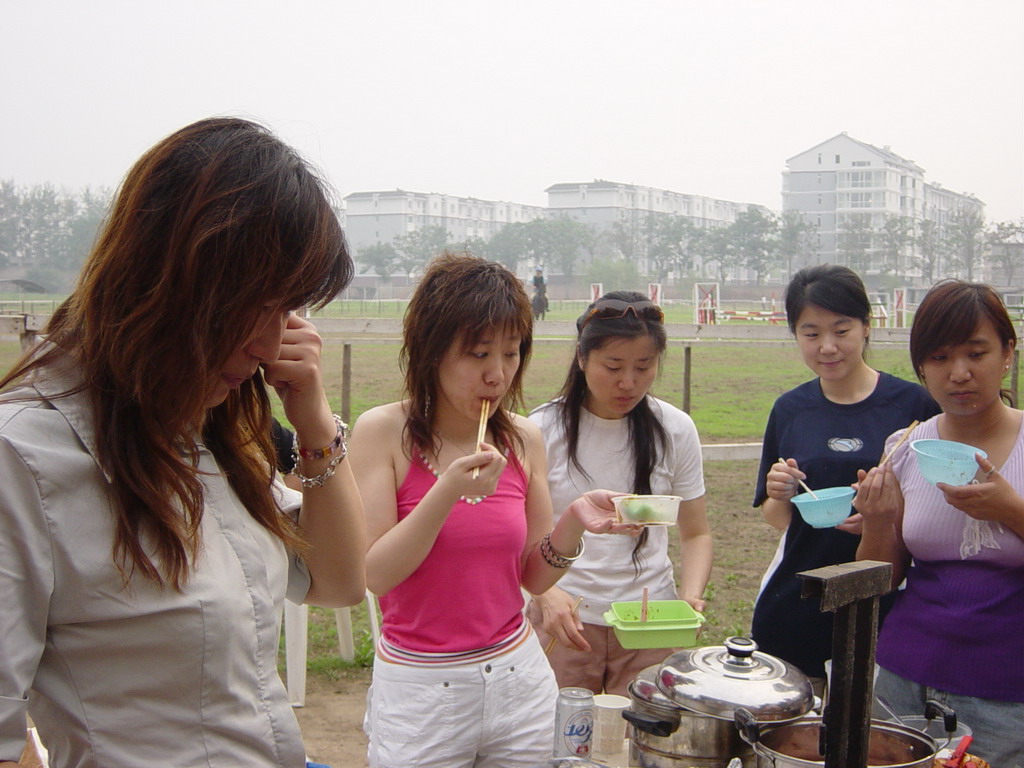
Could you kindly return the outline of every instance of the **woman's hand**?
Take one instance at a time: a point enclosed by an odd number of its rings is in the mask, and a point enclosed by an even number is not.
[[[806,480],[806,474],[799,469],[795,459],[789,459],[784,461],[780,460],[771,466],[766,476],[766,492],[769,498],[779,501],[788,501],[798,494],[800,480]]]
[[[842,524],[844,530],[850,530],[855,526],[862,528],[866,525],[895,525],[903,508],[903,495],[890,463],[881,468],[875,467],[868,471],[858,470],[858,482],[854,486],[857,492],[853,501],[853,506],[858,514],[850,518]]]
[[[481,443],[482,451],[452,461],[446,470],[439,476],[439,483],[443,483],[454,496],[468,499],[492,494],[496,489],[499,480],[507,464],[507,460],[493,445]],[[476,478],[472,477],[474,468],[480,468]]]
[[[623,493],[600,489],[587,492],[572,502],[567,509],[568,513],[574,516],[587,531],[600,534],[607,533],[637,535],[642,531],[643,526],[635,523],[620,522],[611,498],[624,495]]]
[[[984,480],[961,486],[954,486],[937,482],[936,487],[943,492],[947,503],[975,519],[1001,523],[1020,535],[1024,527],[1024,499],[1008,481],[997,471],[992,463],[980,454],[976,454],[976,460],[984,476]]]
[[[336,429],[331,418],[331,410],[324,391],[321,367],[322,341],[314,325],[306,319],[292,313],[287,319],[278,360],[262,365],[264,378],[267,384],[274,388],[281,400],[287,418],[298,434],[302,445],[326,445],[334,438]]]
[[[574,610],[575,602],[569,594],[555,585],[542,594],[533,596],[533,600],[541,610],[543,630],[563,645],[571,649],[588,652],[593,649],[582,634],[583,624]]]

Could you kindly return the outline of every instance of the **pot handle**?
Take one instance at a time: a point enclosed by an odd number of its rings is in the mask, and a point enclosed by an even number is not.
[[[956,731],[958,722],[956,712],[945,704],[939,701],[932,699],[925,701],[925,715],[926,719],[931,720],[941,715],[943,719],[943,726],[946,733],[952,733]]]
[[[623,710],[621,714],[624,719],[640,730],[653,735],[661,737],[669,737],[678,729],[679,723],[665,720],[630,710]]]
[[[759,743],[759,724],[750,711],[740,706],[734,712],[734,721],[742,739],[749,744],[753,746]]]

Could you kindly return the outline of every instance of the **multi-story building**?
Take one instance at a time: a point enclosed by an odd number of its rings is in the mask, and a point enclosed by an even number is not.
[[[642,270],[647,269],[643,255],[647,220],[652,215],[676,215],[687,219],[693,224],[702,228],[726,226],[734,222],[738,213],[753,207],[768,211],[765,207],[650,187],[597,179],[590,182],[578,183],[558,183],[547,188],[549,216],[567,216],[593,227],[599,233],[607,232],[617,223],[633,227],[637,238],[638,261]]]
[[[653,214],[672,214],[682,216],[701,227],[727,225],[734,221],[737,213],[746,210],[750,205],[698,195],[687,194],[644,186],[601,180],[582,183],[561,183],[550,186],[545,190],[548,196],[548,210],[553,215],[567,215],[584,223],[594,225],[601,228],[611,226],[615,221]]]
[[[345,196],[344,224],[350,245],[356,250],[369,245],[392,242],[394,238],[428,226],[443,226],[452,242],[463,242],[474,236],[488,240],[506,224],[527,221],[545,217],[544,207],[501,201],[492,201],[444,194],[413,192],[397,189],[390,191],[358,192]]]
[[[870,233],[881,233],[888,217],[906,217],[911,234],[917,233],[923,220],[935,222],[941,235],[953,213],[958,211],[983,214],[984,204],[973,195],[957,193],[925,180],[925,171],[914,162],[897,155],[887,145],[880,148],[854,139],[844,132],[790,158],[783,173],[783,211],[799,211],[815,229],[814,252],[807,263],[847,263],[849,251],[843,244],[863,233],[863,264],[868,274],[880,271],[878,238]],[[806,265],[794,263],[793,269]],[[908,244],[910,252],[916,246]]]

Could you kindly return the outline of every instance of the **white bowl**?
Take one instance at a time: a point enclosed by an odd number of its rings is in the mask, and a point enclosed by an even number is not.
[[[683,499],[677,496],[665,495],[637,495],[616,496],[613,500],[619,519],[624,522],[648,525],[674,525],[677,521],[679,506]]]

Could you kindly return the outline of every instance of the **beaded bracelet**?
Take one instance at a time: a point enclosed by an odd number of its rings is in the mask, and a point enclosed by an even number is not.
[[[580,539],[576,553],[569,557],[562,555],[553,549],[550,539],[552,534],[548,533],[542,539],[540,545],[540,549],[542,556],[547,564],[555,568],[563,569],[567,568],[582,555],[585,549],[585,543],[583,538]]]
[[[293,435],[293,452],[305,459],[310,460],[318,460],[331,456],[341,448],[347,435],[347,431],[348,427],[338,414],[332,414],[334,420],[337,426],[337,432],[334,440],[328,445],[323,448],[317,449],[306,449],[299,447],[297,435]]]
[[[298,446],[297,434],[293,440],[293,457],[295,461],[294,473],[304,488],[322,487],[335,473],[337,467],[347,455],[347,443],[345,439],[347,432],[347,426],[337,414],[332,414],[339,430],[337,436],[329,447],[315,451],[305,451]],[[324,458],[334,454],[326,468],[321,474],[311,477],[304,476],[299,469],[299,456],[308,460]]]

